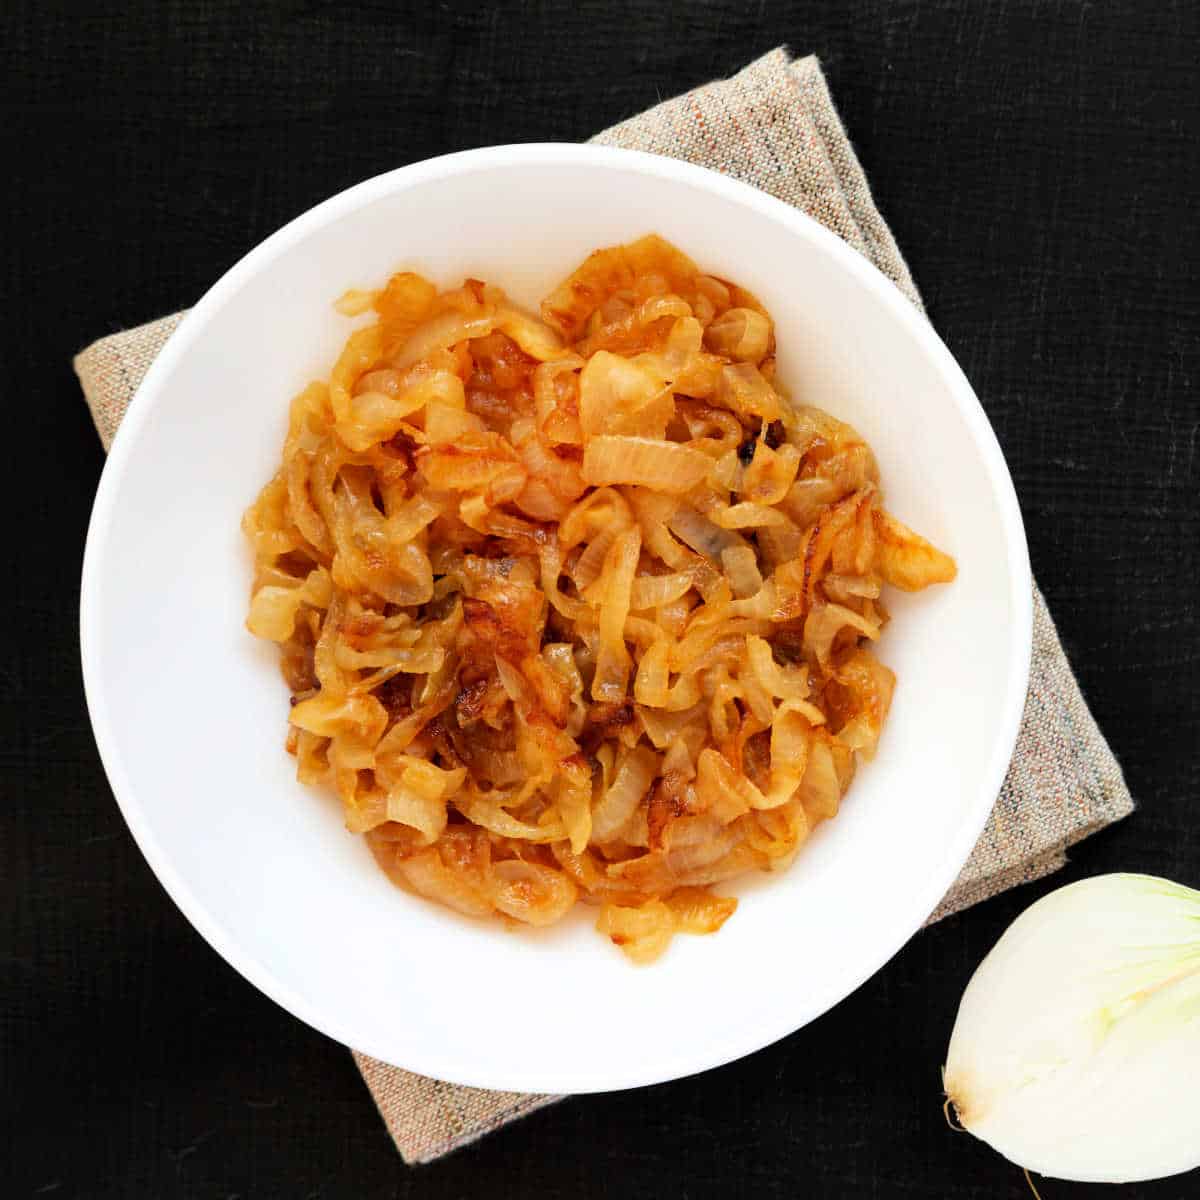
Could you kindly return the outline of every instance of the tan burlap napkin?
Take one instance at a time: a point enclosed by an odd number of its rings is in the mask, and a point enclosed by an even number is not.
[[[728,80],[716,82],[666,102],[597,136],[596,143],[652,152],[704,165],[751,184],[815,217],[875,264],[919,308],[922,302],[893,237],[873,203],[867,182],[833,105],[816,58],[794,61],[779,47]],[[1132,812],[1133,804],[1119,767],[1084,702],[1040,593],[1035,587],[1032,668],[1024,716],[1012,764],[988,825],[954,887],[929,919],[934,921],[1015,885],[1048,874],[1064,864],[1066,847]],[[400,1153],[408,1163],[428,1162],[560,1097],[496,1092],[458,1086],[426,1078],[357,1053],[356,1060]],[[178,314],[100,340],[78,355],[74,364],[102,441],[107,449],[141,378],[183,316]]]

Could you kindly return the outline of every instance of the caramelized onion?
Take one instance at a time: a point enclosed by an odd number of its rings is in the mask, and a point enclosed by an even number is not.
[[[597,927],[635,961],[652,961],[677,933],[713,933],[737,907],[707,887],[750,870],[786,868],[815,824],[836,814],[859,757],[874,753],[891,701],[895,677],[868,649],[883,627],[882,583],[911,590],[954,578],[954,562],[882,509],[875,459],[855,430],[815,408],[791,405],[776,381],[774,331],[767,310],[738,286],[702,274],[682,252],[653,236],[594,253],[544,302],[539,321],[478,279],[443,293],[416,273],[398,272],[380,292],[346,293],[339,310],[379,318],[351,333],[326,382],[308,386],[291,403],[282,464],[242,521],[256,560],[247,628],[277,645],[293,699],[287,744],[302,782],[334,791],[351,832],[364,834],[381,868],[401,887],[467,914],[542,926],[560,920],[581,897],[602,904]]]

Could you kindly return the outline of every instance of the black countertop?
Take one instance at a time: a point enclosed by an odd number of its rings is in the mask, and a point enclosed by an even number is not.
[[[0,881],[2,1190],[11,1196],[288,1197],[628,1196],[1026,1197],[1021,1174],[942,1120],[939,1071],[959,995],[975,965],[1020,909],[1060,882],[1111,869],[1148,870],[1200,885],[1200,688],[1197,344],[1197,8],[1191,1],[1102,3],[595,3],[482,6],[293,3],[268,9],[222,0],[91,5],[11,0],[0,16],[3,161],[3,394],[9,437],[2,482],[9,549],[0,666]],[[168,901],[125,830],[98,762],[82,701],[76,629],[77,581],[87,517],[103,458],[70,369],[70,355],[94,337],[189,304],[246,251],[293,215],[365,176],[442,152],[504,141],[575,140],[692,85],[733,71],[779,42],[821,55],[836,102],[939,331],[973,382],[1006,452],[1027,522],[1033,564],[1094,712],[1121,760],[1141,811],[1077,848],[1065,873],[993,900],[925,932],[838,1009],[778,1045],[700,1078],[556,1105],[432,1167],[403,1167],[346,1052],[281,1011],[221,962]],[[1127,1197],[1193,1197],[1198,1178],[1112,1190]],[[1046,1181],[1045,1200],[1087,1195],[1090,1189]]]

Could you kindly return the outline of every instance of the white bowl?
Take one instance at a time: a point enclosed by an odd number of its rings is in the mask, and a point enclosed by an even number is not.
[[[760,1048],[819,1016],[877,970],[911,936],[957,877],[1000,789],[1022,712],[1030,650],[1031,580],[1020,514],[1000,449],[970,386],[929,324],[879,272],[813,220],[743,184],[663,158],[587,146],[496,147],[423,162],[362,183],[302,215],[244,258],[193,309],[146,376],[115,442],[96,497],[82,576],[81,645],[89,709],[108,778],[138,845],[176,903],[211,945],[248,979],[292,1013],[340,1041],[389,1062],[452,1082],[512,1090],[597,1091],[649,1084],[715,1066]],[[330,305],[346,287],[379,285],[396,268],[414,268],[447,285],[469,274],[495,282],[530,306],[590,250],[657,230],[714,273],[734,279],[761,297],[777,320],[780,374],[794,395],[852,422],[876,449],[889,508],[958,558],[959,580],[917,596],[889,596],[893,616],[879,653],[899,674],[894,704],[876,761],[861,770],[837,819],[821,828],[786,874],[738,881],[739,910],[717,936],[678,938],[658,965],[637,969],[591,927],[595,911],[584,908],[552,930],[512,932],[459,917],[392,887],[360,840],[344,831],[336,801],[298,784],[283,746],[288,705],[274,650],[244,632],[251,564],[238,519],[277,464],[290,396],[329,367],[349,328]]]

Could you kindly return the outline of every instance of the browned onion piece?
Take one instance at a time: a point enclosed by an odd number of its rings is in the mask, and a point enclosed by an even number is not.
[[[752,309],[739,307],[730,309],[712,321],[706,329],[704,339],[706,346],[715,353],[738,362],[758,363],[767,355],[771,339],[771,322],[765,314]]]
[[[702,454],[685,446],[652,438],[628,436],[598,436],[586,441],[582,474],[588,484],[598,486],[617,484],[634,485],[669,493],[683,493],[700,484],[708,473],[709,460]]]

